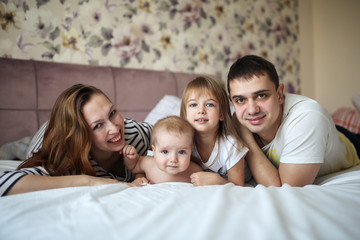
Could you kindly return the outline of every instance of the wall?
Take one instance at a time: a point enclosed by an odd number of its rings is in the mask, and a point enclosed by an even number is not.
[[[249,54],[261,55],[275,64],[287,92],[300,92],[300,84],[298,4],[298,0],[235,0],[219,1],[183,0],[179,1],[163,0],[140,0],[134,1],[116,0],[0,0],[0,56],[5,57],[85,64],[118,66],[130,68],[150,69],[216,75],[225,81],[230,65],[239,57]]]
[[[360,1],[356,0],[345,0],[341,1],[333,0],[303,0],[299,2],[300,33],[301,51],[301,77],[303,94],[314,98],[322,104],[332,113],[338,108],[343,106],[352,107],[350,96],[354,94],[360,94],[360,29],[359,25],[360,21]]]
[[[301,94],[305,95],[311,98],[316,98],[315,93],[314,65],[314,55],[313,44],[314,40],[313,29],[313,17],[312,0],[301,0],[299,3],[299,9],[300,41],[300,62],[301,68],[300,72],[301,86]]]

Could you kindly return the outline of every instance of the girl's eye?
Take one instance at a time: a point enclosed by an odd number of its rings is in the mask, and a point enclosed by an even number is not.
[[[206,106],[211,107],[213,107],[216,106],[212,103],[208,103]]]
[[[196,107],[198,105],[196,103],[193,103],[189,104],[189,107]]]
[[[186,154],[186,151],[185,150],[181,150],[180,149],[179,154],[184,155],[182,154]]]
[[[168,153],[168,150],[162,150],[161,153],[166,154]]]

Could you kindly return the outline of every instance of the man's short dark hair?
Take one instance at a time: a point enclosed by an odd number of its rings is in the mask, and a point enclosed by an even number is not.
[[[239,59],[231,65],[228,75],[227,82],[227,88],[230,95],[230,82],[237,78],[251,79],[254,75],[258,77],[267,74],[272,82],[275,84],[275,89],[278,89],[279,85],[279,78],[276,70],[273,64],[265,59],[261,57],[253,55],[247,55]]]

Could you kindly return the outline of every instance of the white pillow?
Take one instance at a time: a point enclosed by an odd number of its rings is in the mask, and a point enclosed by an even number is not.
[[[147,116],[144,121],[149,123],[153,125],[159,120],[163,118],[171,115],[175,115],[179,116],[180,114],[180,108],[181,100],[179,97],[172,95],[165,95],[150,112]]]

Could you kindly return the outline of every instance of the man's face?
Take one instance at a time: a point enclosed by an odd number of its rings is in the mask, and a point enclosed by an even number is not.
[[[282,83],[276,91],[275,84],[271,82],[267,74],[256,76],[255,75],[249,79],[237,78],[230,82],[230,97],[235,109],[236,115],[240,123],[246,127],[252,132],[257,134],[265,141],[270,142],[275,137],[277,130],[280,125],[282,116],[283,92],[283,87]]]

